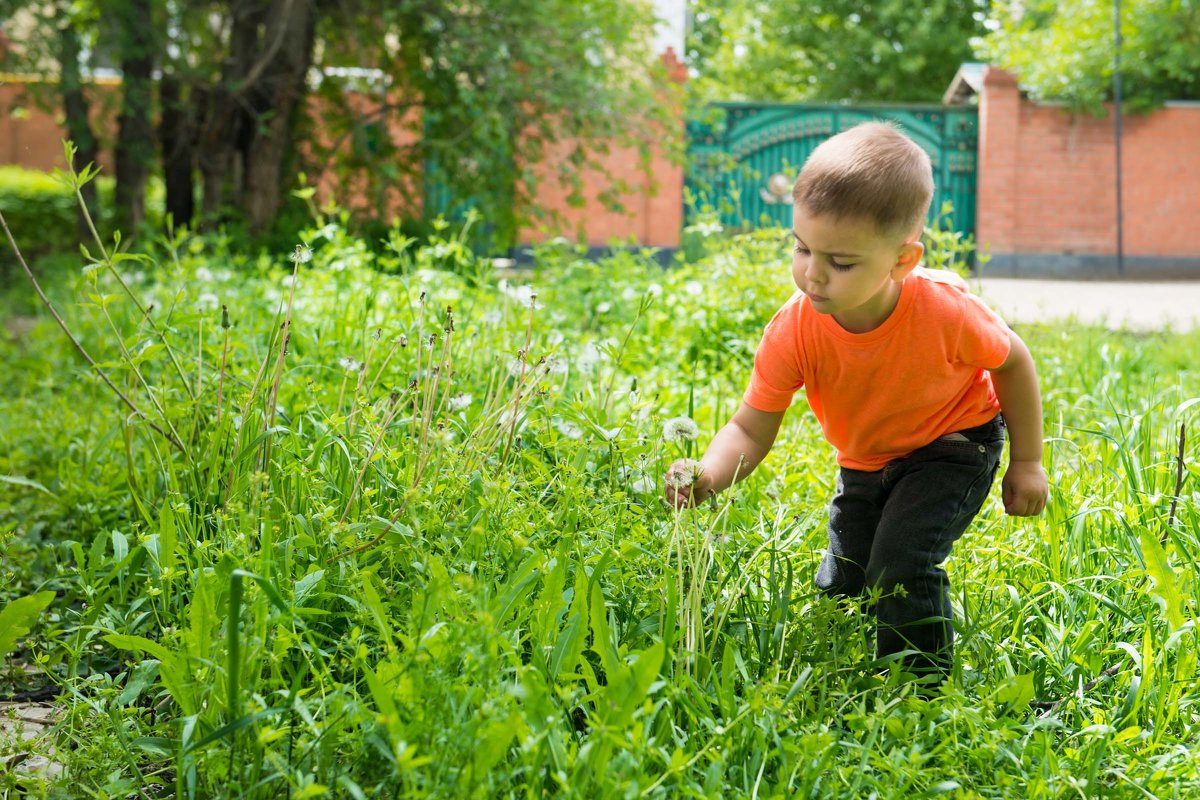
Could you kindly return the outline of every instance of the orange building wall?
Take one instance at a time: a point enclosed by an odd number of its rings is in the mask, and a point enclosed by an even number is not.
[[[1061,107],[1036,104],[1020,96],[1016,78],[1000,69],[987,69],[980,101],[980,139],[976,242],[990,250],[998,266],[1036,266],[1041,271],[1103,271],[1116,263],[1117,243],[1116,164],[1114,124],[1111,107],[1104,117],[1069,113]],[[1200,226],[1200,104],[1175,104],[1144,115],[1123,117],[1122,161],[1123,252],[1136,267],[1200,276]]]

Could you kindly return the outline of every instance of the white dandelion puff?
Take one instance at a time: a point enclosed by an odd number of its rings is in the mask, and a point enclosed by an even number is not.
[[[559,419],[556,422],[556,428],[563,436],[569,439],[576,440],[581,439],[583,435],[583,431],[578,425],[571,421]]]
[[[354,359],[347,356],[339,359],[339,366],[346,372],[351,374],[356,373],[361,369],[362,365]]]
[[[196,301],[196,306],[199,310],[206,311],[212,311],[219,307],[220,303],[217,295],[210,292],[200,293]]]
[[[605,314],[609,312],[612,308],[611,303],[607,302],[600,302],[596,307],[596,314]]]
[[[312,259],[312,252],[310,248],[303,244],[298,244],[292,253],[289,257],[290,260],[297,264],[307,263]]]
[[[703,291],[703,286],[700,282],[693,280],[685,282],[684,289],[689,295],[696,296],[700,295]]]
[[[654,492],[656,488],[654,482],[644,476],[634,481],[631,485],[632,491],[638,494],[644,494]]]
[[[458,411],[466,408],[470,406],[473,400],[472,394],[467,393],[461,393],[454,396],[449,399],[448,406],[450,411]]]
[[[672,442],[683,440],[694,440],[699,436],[698,424],[690,418],[685,416],[680,416],[669,419],[664,423],[662,437],[664,441]]]
[[[196,269],[195,273],[195,277],[198,281],[207,282],[213,281],[214,277],[213,273],[208,268],[201,266]]]
[[[669,470],[666,477],[667,487],[678,490],[692,486],[698,478],[704,474],[704,467],[700,462],[692,459],[684,459]]]

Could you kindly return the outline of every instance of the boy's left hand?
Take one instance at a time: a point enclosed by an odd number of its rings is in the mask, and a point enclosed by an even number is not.
[[[1010,463],[1002,481],[1002,497],[1007,514],[1015,516],[1037,516],[1044,510],[1048,496],[1048,482],[1043,468],[1040,462],[1030,461],[1015,461]]]

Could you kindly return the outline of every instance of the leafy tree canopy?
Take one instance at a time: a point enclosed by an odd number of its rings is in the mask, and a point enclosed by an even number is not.
[[[696,73],[690,89],[699,100],[721,100],[938,102],[962,62],[972,60],[971,38],[984,33],[987,0],[933,0],[918,4],[897,0],[854,2],[850,0],[822,0],[806,4],[777,3],[766,0],[697,0],[693,7],[693,24],[688,47],[689,62]]]
[[[994,3],[990,33],[977,43],[980,57],[1018,73],[1023,86],[1035,99],[1063,102],[1076,109],[1099,111],[1103,102],[1111,99],[1115,41],[1113,3],[1096,0],[1008,0]],[[1121,0],[1122,53],[1121,63],[1123,99],[1131,110],[1147,110],[1171,99],[1200,99],[1200,3],[1177,0]]]

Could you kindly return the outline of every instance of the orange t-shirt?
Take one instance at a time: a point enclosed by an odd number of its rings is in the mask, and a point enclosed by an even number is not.
[[[829,442],[837,449],[839,465],[872,472],[948,433],[980,425],[994,417],[1000,409],[989,372],[1006,361],[1010,349],[1009,330],[1003,320],[969,291],[966,282],[952,272],[917,268],[903,281],[898,305],[880,327],[863,334],[848,333],[831,316],[816,312],[802,293],[797,293],[775,315],[766,328],[754,360],[753,374],[743,400],[753,408],[770,412],[787,410],[796,391],[805,386],[807,399]]]

